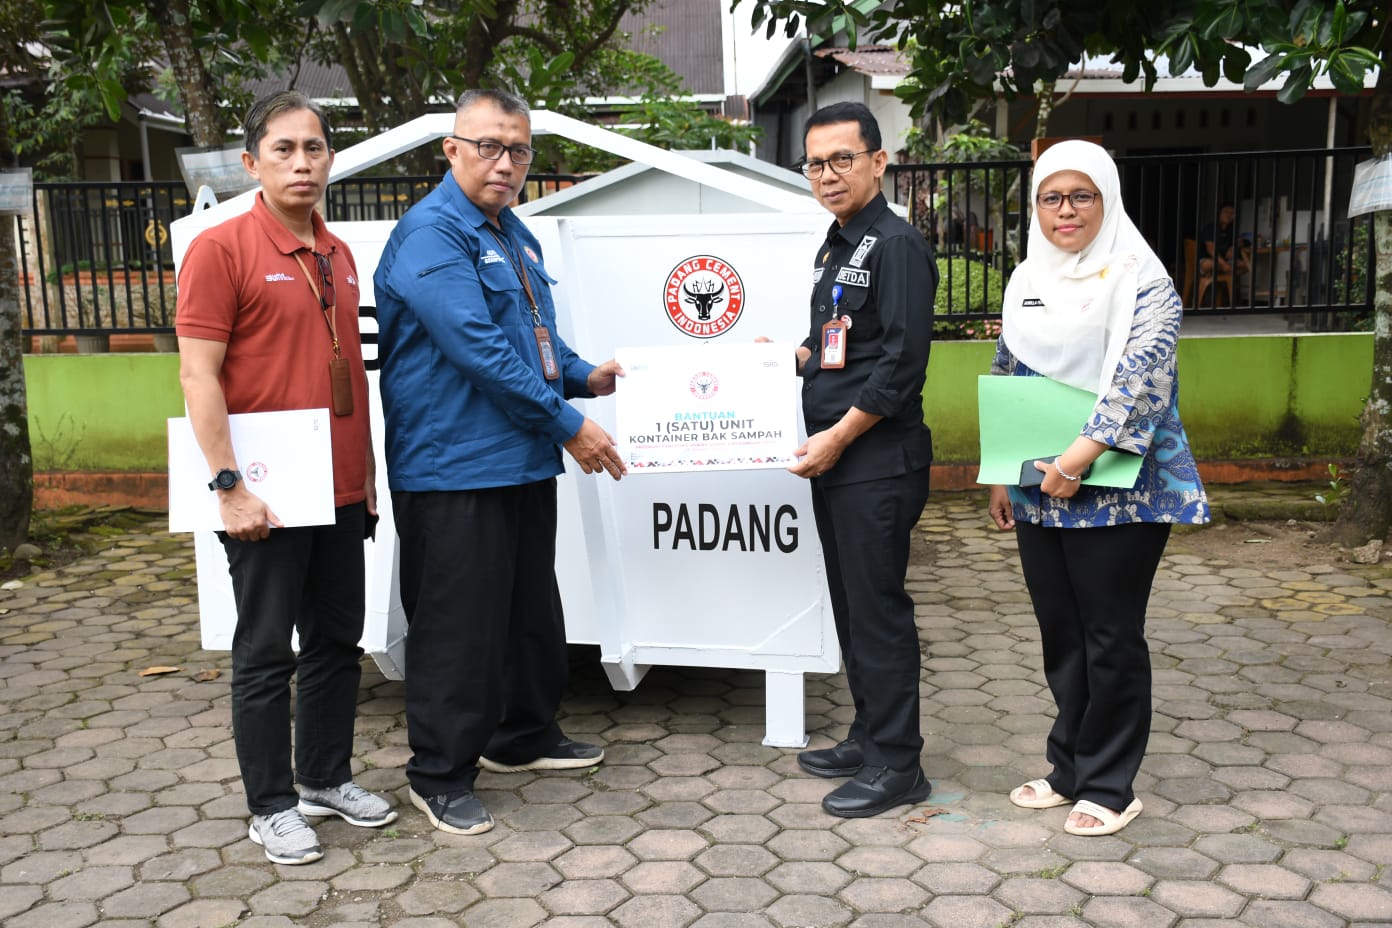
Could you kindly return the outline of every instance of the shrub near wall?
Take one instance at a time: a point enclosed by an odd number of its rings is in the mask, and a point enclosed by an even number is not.
[[[934,338],[946,340],[970,340],[993,339],[999,335],[1000,323],[996,320],[970,320],[953,318],[961,314],[999,314],[1002,306],[1005,277],[1001,272],[983,262],[965,257],[938,257],[936,261],[939,274],[939,282],[935,297],[935,315]]]

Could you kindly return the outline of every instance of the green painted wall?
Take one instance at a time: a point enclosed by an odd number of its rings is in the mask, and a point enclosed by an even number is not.
[[[1356,450],[1360,435],[1358,419],[1371,382],[1372,336],[1359,334],[1182,338],[1180,344],[1181,412],[1197,457],[1206,460],[1287,457],[1350,457]],[[31,431],[36,469],[83,471],[163,471],[166,465],[165,419],[183,414],[176,354],[101,354],[97,355],[30,355],[25,358]],[[987,372],[994,349],[993,342],[938,342],[932,349],[924,400],[926,418],[934,432],[936,459],[942,463],[975,462],[978,442],[977,376]]]
[[[1345,457],[1354,455],[1360,438],[1359,418],[1371,383],[1372,335],[1362,333],[1306,335],[1181,338],[1179,348],[1181,415],[1197,457],[1203,460],[1290,457]],[[940,342],[933,345],[924,400],[925,416],[934,432],[935,459],[945,464],[977,461],[978,421],[974,378],[989,371],[994,342]]]
[[[24,360],[32,450],[36,470],[92,471],[164,471],[167,457],[166,419],[185,413],[178,378],[178,354],[111,353],[27,355]]]
[[[934,459],[940,463],[974,462],[978,460],[978,427],[977,378],[988,373],[995,350],[995,341],[941,341],[934,343],[931,350],[924,393],[925,420],[933,431]]]

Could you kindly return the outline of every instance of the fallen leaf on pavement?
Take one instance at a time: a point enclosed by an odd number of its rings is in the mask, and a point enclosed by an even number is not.
[[[174,666],[152,666],[139,671],[138,675],[144,677],[178,672],[181,668]]]
[[[220,675],[219,669],[206,669],[193,674],[192,679],[197,682],[207,682],[217,679]]]
[[[948,814],[948,810],[944,808],[921,808],[916,815],[910,816],[906,821],[917,824],[926,824],[931,817]]]

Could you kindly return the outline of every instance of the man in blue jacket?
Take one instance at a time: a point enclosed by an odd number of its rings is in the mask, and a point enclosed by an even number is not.
[[[500,772],[591,767],[604,759],[601,747],[567,739],[554,719],[568,675],[564,621],[554,568],[557,509],[555,477],[564,470],[562,447],[587,474],[609,473],[616,481],[627,471],[609,434],[566,402],[569,397],[610,395],[621,372],[614,360],[595,367],[575,354],[561,339],[539,243],[507,206],[523,186],[532,156],[529,110],[521,99],[500,91],[474,90],[460,96],[452,135],[442,142],[450,167],[441,184],[400,220],[386,245],[375,275],[389,482],[400,547],[400,591],[409,626],[406,644],[406,709],[412,757],[407,767],[411,801],[441,831],[470,835],[490,830],[494,820],[472,791],[479,767]]]

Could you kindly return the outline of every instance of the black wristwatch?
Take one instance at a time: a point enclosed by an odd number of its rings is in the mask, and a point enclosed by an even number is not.
[[[209,491],[220,490],[230,490],[242,479],[242,475],[238,470],[225,468],[218,471],[214,478],[208,485]]]

